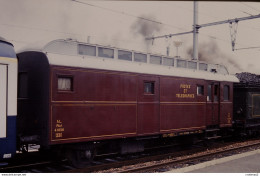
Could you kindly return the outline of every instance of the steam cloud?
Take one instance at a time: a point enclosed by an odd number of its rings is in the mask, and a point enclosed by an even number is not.
[[[131,31],[136,35],[138,34],[145,38],[145,37],[149,37],[153,35],[155,31],[156,32],[158,32],[161,30],[161,26],[160,23],[156,22],[155,17],[154,17],[150,15],[143,15],[134,22],[131,26]],[[148,19],[150,20],[145,20]]]
[[[161,31],[162,29],[162,25],[158,22],[157,22],[155,17],[152,15],[143,15],[135,21],[130,27],[130,30],[132,34],[136,37],[141,37],[141,38],[145,45],[147,51],[150,49],[152,42],[151,40],[146,40],[147,37],[151,37],[155,34]]]
[[[200,61],[203,61],[216,64],[221,64],[226,66],[231,70],[237,72],[237,71],[241,71],[242,69],[239,64],[235,62],[232,58],[222,53],[215,41],[211,41],[209,42],[200,44],[199,47],[199,51],[198,56]],[[187,50],[187,54],[192,57],[193,52],[193,48],[190,48]]]

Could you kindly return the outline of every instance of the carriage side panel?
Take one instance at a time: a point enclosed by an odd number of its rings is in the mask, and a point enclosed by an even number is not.
[[[50,115],[50,139],[51,143],[67,143],[81,141],[87,141],[132,136],[137,134],[137,78],[136,74],[132,74],[120,72],[115,72],[100,70],[76,68],[62,67],[52,66],[51,89],[51,98]]]

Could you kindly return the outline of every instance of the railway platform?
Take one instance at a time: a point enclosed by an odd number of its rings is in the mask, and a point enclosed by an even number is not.
[[[213,160],[198,164],[178,169],[176,169],[168,171],[170,173],[260,173],[260,149],[252,151],[222,158]]]

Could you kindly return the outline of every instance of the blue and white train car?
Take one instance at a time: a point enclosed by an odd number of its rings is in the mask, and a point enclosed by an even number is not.
[[[18,63],[15,51],[13,45],[4,39],[0,37],[0,161],[6,159],[13,157],[16,151],[16,128],[17,106],[17,65]]]

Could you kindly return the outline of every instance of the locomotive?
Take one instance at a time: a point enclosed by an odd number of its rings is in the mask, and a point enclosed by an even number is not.
[[[236,100],[234,103],[234,126],[233,126],[236,131],[236,134],[243,135],[241,136],[246,136],[259,135],[260,129],[260,76],[258,75],[253,74],[249,73],[237,73],[236,76],[238,77],[240,82],[234,84],[234,99]]]
[[[18,62],[18,74],[12,78],[13,86],[18,82],[18,90],[14,89],[12,95],[14,99],[17,91],[17,126],[14,128],[17,140],[17,147],[27,152],[29,143],[40,145],[40,149],[46,151],[54,151],[65,156],[76,164],[84,160],[91,160],[97,153],[116,152],[123,154],[142,152],[148,146],[170,142],[184,142],[196,140],[206,140],[215,139],[232,133],[233,113],[233,84],[239,82],[236,76],[229,74],[224,66],[197,61],[180,59],[180,57],[172,57],[155,54],[133,51],[112,47],[80,42],[69,39],[49,42],[42,50],[34,51],[24,51],[17,54]],[[16,107],[16,100],[10,106]],[[11,72],[16,75],[17,71]]]

